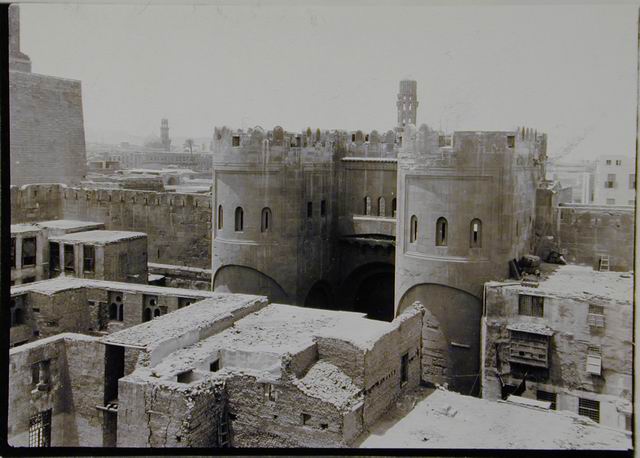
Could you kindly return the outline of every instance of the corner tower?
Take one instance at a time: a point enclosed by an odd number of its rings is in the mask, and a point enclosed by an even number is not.
[[[417,82],[413,80],[401,80],[399,86],[399,91],[397,99],[397,105],[398,117],[397,121],[398,125],[398,131],[403,129],[410,124],[416,125],[416,118],[418,102],[417,99]]]

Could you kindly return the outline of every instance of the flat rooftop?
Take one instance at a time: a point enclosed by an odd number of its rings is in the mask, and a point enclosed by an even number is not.
[[[68,290],[86,288],[93,288],[136,293],[194,298],[199,298],[216,297],[222,294],[208,291],[168,287],[131,283],[108,281],[60,276],[53,279],[49,279],[15,286],[11,286],[11,294],[15,295],[27,292],[34,292],[49,295]]]
[[[11,234],[19,234],[24,233],[41,231],[42,229],[39,227],[33,224],[13,224],[10,226],[10,230]]]
[[[442,390],[430,390],[422,388],[417,391],[421,394],[415,398],[401,401],[406,407],[396,405],[369,429],[371,433],[358,445],[363,448],[380,448],[453,449],[457,448],[502,449],[571,449],[628,450],[632,448],[631,436],[623,431],[601,426],[586,417],[567,411],[556,411],[524,406],[502,401],[491,401]],[[412,402],[416,402],[415,407],[411,408]]]
[[[74,229],[88,228],[99,227],[104,227],[104,223],[99,222],[85,221],[71,220],[63,219],[61,220],[53,220],[34,223],[40,227],[50,229],[61,229],[65,230]]]
[[[371,348],[384,334],[392,330],[396,325],[388,322],[367,319],[365,314],[350,312],[315,309],[281,304],[271,304],[237,320],[233,325],[190,346],[186,346],[167,356],[154,370],[160,375],[172,375],[191,369],[219,352],[223,352],[223,368],[230,368],[247,372],[279,373],[282,357],[287,354],[296,354],[314,345],[318,337],[333,338],[349,342],[364,351]],[[187,307],[196,312],[193,308],[208,301],[203,301]],[[209,320],[208,315],[200,315],[199,308],[197,314],[204,320]]]
[[[513,280],[504,282],[488,282],[486,286],[502,286],[506,288],[513,288],[534,294],[539,293],[545,293],[561,297],[570,297],[587,300],[592,297],[616,301],[622,303],[631,303],[633,296],[633,272],[599,272],[589,266],[575,265],[559,265],[543,263],[541,267],[541,276],[538,287],[526,287],[516,284]]]
[[[54,241],[84,243],[107,244],[147,237],[146,233],[139,232],[125,231],[94,230],[88,231],[80,232],[57,236],[50,237],[49,240]]]
[[[263,305],[267,303],[266,297],[259,296],[225,293],[211,293],[210,297],[168,314],[160,316],[150,321],[111,334],[103,339],[105,343],[110,344],[151,349],[168,340],[179,339],[185,336],[208,328],[226,318],[231,318],[242,310],[255,305]]]

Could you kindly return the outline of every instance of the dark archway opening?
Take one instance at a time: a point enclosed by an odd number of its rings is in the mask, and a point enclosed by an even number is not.
[[[356,292],[353,303],[355,312],[367,313],[368,318],[387,321],[392,321],[394,317],[394,279],[393,272],[379,272],[366,277],[360,284]]]
[[[305,300],[305,307],[325,309],[334,309],[335,305],[329,284],[323,281],[316,282],[309,291]]]
[[[394,309],[394,266],[388,263],[374,262],[358,267],[344,281],[341,288],[341,301],[344,305],[345,309],[367,314],[368,318],[387,321],[392,321],[395,316]]]

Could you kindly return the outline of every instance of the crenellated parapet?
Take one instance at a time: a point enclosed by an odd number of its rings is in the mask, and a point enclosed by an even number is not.
[[[427,125],[423,124],[418,128],[412,125],[407,126],[404,130],[402,141],[398,155],[399,168],[464,167],[499,167],[509,164],[521,166],[540,166],[546,159],[546,149],[547,139],[546,135],[529,128],[521,128],[511,131],[456,131],[448,135],[443,132],[431,129]]]

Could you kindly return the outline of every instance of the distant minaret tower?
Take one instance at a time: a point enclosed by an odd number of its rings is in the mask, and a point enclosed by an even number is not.
[[[20,16],[19,5],[14,4],[9,6],[9,10],[8,14],[9,18],[9,66],[10,70],[14,70],[26,72],[31,72],[31,62],[29,56],[21,52],[20,45]]]
[[[171,140],[170,140],[169,136],[169,132],[168,119],[162,119],[161,122],[161,142],[163,146],[163,147],[166,151],[170,151]]]
[[[402,130],[406,125],[411,124],[416,125],[416,116],[418,103],[417,98],[417,82],[413,80],[401,80],[399,86],[399,90],[397,103],[398,117],[398,129]]]

